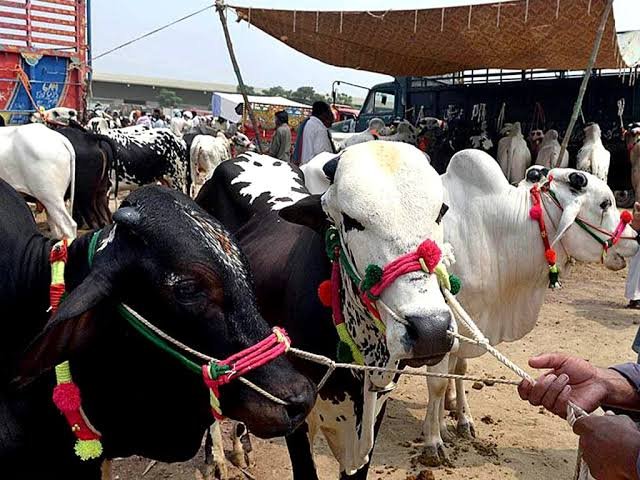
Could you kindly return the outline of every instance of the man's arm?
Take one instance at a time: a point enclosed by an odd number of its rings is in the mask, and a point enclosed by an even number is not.
[[[281,141],[280,134],[280,129],[276,129],[274,136],[273,136],[269,151],[269,155],[277,158],[280,150],[280,145]]]

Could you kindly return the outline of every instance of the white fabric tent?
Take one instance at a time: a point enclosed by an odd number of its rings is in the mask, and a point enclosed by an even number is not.
[[[235,123],[239,122],[243,116],[236,113],[236,107],[243,102],[243,98],[241,94],[237,94],[214,92],[212,96],[212,113],[214,116],[223,117],[228,120]],[[301,108],[308,109],[312,107],[301,103],[292,101],[282,97],[264,96],[249,95],[248,97],[250,104],[275,105],[285,107]]]

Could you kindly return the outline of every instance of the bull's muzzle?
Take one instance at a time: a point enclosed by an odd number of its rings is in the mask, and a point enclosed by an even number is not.
[[[452,314],[447,310],[443,310],[424,316],[410,316],[406,317],[407,323],[406,327],[408,343],[411,349],[412,354],[412,358],[405,360],[411,366],[433,365],[439,362],[452,349],[454,342],[454,338],[448,333],[454,330]]]

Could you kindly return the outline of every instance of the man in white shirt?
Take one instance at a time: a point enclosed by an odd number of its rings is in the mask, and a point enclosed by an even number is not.
[[[301,146],[299,145],[300,154],[298,155],[299,165],[303,165],[320,153],[325,152],[331,152],[335,153],[335,148],[331,140],[330,133],[328,129],[334,121],[334,117],[330,107],[326,102],[318,101],[313,104],[312,109],[312,115],[306,120],[302,130]]]

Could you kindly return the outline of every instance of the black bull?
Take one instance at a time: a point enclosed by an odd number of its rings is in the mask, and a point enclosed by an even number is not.
[[[272,211],[266,195],[259,197],[251,204],[238,192],[246,183],[230,184],[242,170],[231,159],[217,167],[212,178],[201,189],[195,201],[230,229],[248,258],[254,279],[259,308],[264,318],[272,325],[281,325],[287,329],[295,347],[335,359],[338,337],[329,310],[320,303],[317,294],[318,284],[330,277],[330,264],[326,256],[324,239],[311,228],[281,220],[277,212]],[[348,371],[336,370],[319,394],[321,398],[337,404],[345,400],[346,393],[353,400],[357,424],[361,424],[363,399],[362,379],[357,379]],[[306,424],[286,438],[295,480],[318,480],[311,452]],[[296,368],[318,383],[326,372],[326,368],[303,360],[293,360]],[[367,479],[369,467],[368,463],[352,476],[341,473],[341,479]],[[296,191],[305,192],[302,173],[297,167],[283,164],[283,168],[293,168],[298,175]],[[292,221],[302,220],[297,216],[302,212],[289,210],[283,216]],[[376,436],[387,404],[380,411],[375,429]],[[323,225],[308,225],[321,230]]]
[[[69,294],[53,318],[48,319],[50,273],[49,256],[54,241],[41,236],[25,203],[8,184],[0,182],[0,297],[3,333],[0,337],[0,470],[3,478],[100,479],[100,465],[98,461],[82,462],[73,455],[74,435],[50,399],[55,381],[49,369],[64,359],[70,359],[74,379],[82,391],[83,406],[91,423],[101,432],[105,458],[141,455],[163,461],[182,461],[192,458],[200,447],[203,434],[212,421],[208,395],[201,378],[132,330],[114,310],[118,302],[125,302],[162,329],[193,348],[221,359],[253,345],[270,334],[270,329],[258,313],[245,260],[222,226],[181,193],[157,186],[144,187],[131,194],[114,215],[115,224],[101,231],[92,268],[88,264],[89,234],[70,244],[65,278]],[[244,421],[262,437],[286,435],[301,423],[313,404],[314,389],[307,379],[296,372],[284,357],[247,375],[249,379],[290,404],[284,408],[236,382],[221,388],[222,409],[228,416]]]

